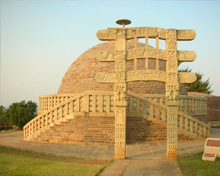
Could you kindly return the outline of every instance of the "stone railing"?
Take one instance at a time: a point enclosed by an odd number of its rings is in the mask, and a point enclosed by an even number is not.
[[[187,114],[193,115],[191,114],[198,115],[207,115],[207,99],[204,97],[198,97],[181,95],[179,97],[179,106],[178,110],[182,112],[189,113]],[[39,99],[39,105],[38,114],[45,112],[51,108],[57,106],[57,105],[66,101],[73,97],[74,95],[78,95],[76,94],[53,94],[55,95],[50,95],[40,96]],[[164,95],[150,94],[144,94],[143,97],[149,100],[150,100],[154,101],[163,105],[165,105],[165,97]],[[102,94],[105,92],[99,92]]]
[[[129,103],[127,108],[128,114],[128,115],[143,114],[143,117],[146,117],[151,119],[154,118],[167,122],[167,106],[164,105],[160,103],[156,103],[156,101],[149,100],[135,94],[131,93],[128,94]],[[192,117],[186,113],[179,111],[177,112],[178,118],[178,127],[187,131],[198,135],[204,137],[209,137],[210,135],[210,126],[207,124]]]
[[[70,99],[71,98],[75,95],[77,94],[53,94],[51,95],[47,95],[39,96],[39,101],[38,114],[39,114],[50,109],[51,108]]]
[[[70,96],[64,96],[63,101],[55,106],[55,104],[47,104],[47,108],[49,105],[53,106],[48,110],[40,114],[24,126],[24,138],[31,137],[33,133],[45,127],[53,125],[55,121],[65,118],[70,114],[77,112],[81,112],[88,113],[88,115],[95,114],[97,115],[98,113],[114,115],[113,92],[87,92],[78,94],[70,98]],[[140,115],[148,119],[152,119],[154,118],[162,120],[166,122],[167,120],[167,106],[164,105],[155,101],[149,100],[147,99],[132,93],[128,93],[128,98],[127,115],[130,116]],[[208,125],[194,118],[183,112],[178,111],[178,126],[186,130],[197,134],[201,136],[205,137],[209,136],[209,131],[210,129]],[[55,98],[49,98],[54,100],[55,103]],[[61,98],[57,97],[57,100]]]
[[[35,132],[45,127],[52,125],[55,121],[63,118],[72,113],[77,112],[95,112],[108,113],[112,113],[114,112],[113,99],[113,93],[111,92],[88,92],[84,93],[78,94],[67,100],[60,103],[56,106],[55,105],[51,103],[44,107],[53,106],[48,110],[40,114],[24,126],[24,138],[26,138],[31,135]],[[55,98],[47,98],[47,100],[49,99],[51,100]],[[68,96],[65,97],[68,98]]]
[[[204,97],[188,96],[184,95],[180,95],[179,98],[179,103],[178,110],[182,112],[189,113],[194,113],[196,115],[207,115],[207,99]],[[143,97],[149,100],[151,100],[164,105],[166,104],[165,97],[165,95],[149,94],[144,94]]]

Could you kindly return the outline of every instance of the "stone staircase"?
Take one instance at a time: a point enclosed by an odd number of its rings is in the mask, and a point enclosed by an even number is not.
[[[86,92],[68,98],[66,101],[55,105],[37,116],[24,126],[24,140],[29,140],[55,142],[67,142],[76,143],[80,142],[91,143],[98,143],[102,140],[106,142],[114,143],[114,115],[113,92]],[[166,120],[167,122],[166,111],[167,107],[164,105],[132,93],[128,93],[127,120],[127,141],[158,140],[166,140]],[[210,127],[205,123],[189,115],[185,112],[178,111],[178,140],[198,139],[200,138],[209,137],[210,133]],[[106,134],[101,133],[107,129]],[[96,124],[99,129],[95,129]],[[94,136],[97,136],[98,139],[96,140]],[[94,118],[97,122],[91,120]],[[104,126],[106,122],[107,126]]]

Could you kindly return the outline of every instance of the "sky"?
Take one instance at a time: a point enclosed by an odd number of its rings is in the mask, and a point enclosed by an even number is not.
[[[204,73],[203,80],[210,78],[212,85],[213,95],[220,96],[220,9],[220,1],[136,1],[138,0],[122,1],[93,0],[83,1],[79,0],[73,1],[37,1],[31,0],[21,1],[1,0],[0,27],[0,64],[0,105],[7,107],[14,102],[27,101],[31,100],[38,103],[38,97],[42,95],[57,94],[62,79],[70,65],[83,53],[92,47],[103,42],[98,40],[96,36],[96,31],[110,27],[119,27],[115,22],[119,19],[128,19],[132,22],[128,27],[158,27],[166,29],[170,28],[181,29],[194,29],[196,32],[196,38],[192,41],[178,41],[178,50],[191,50],[196,52],[197,56],[196,61],[180,64],[181,68],[189,67],[194,72]]]

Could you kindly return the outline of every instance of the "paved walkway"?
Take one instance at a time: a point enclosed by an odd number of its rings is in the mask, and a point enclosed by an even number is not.
[[[166,159],[166,141],[154,141],[152,142],[142,142],[128,143],[127,146],[126,160],[115,161],[109,168],[102,173],[103,176],[118,175],[128,176],[136,175],[134,176],[143,175],[161,175],[163,172],[163,175],[182,175],[175,161]],[[4,145],[22,149],[26,149],[31,150],[36,152],[51,153],[60,156],[73,156],[83,158],[96,159],[113,160],[114,156],[114,145],[94,145],[72,144],[49,143],[47,142],[35,142],[23,141],[23,132],[16,132],[18,133],[0,134],[0,145]],[[178,141],[177,152],[179,158],[189,156],[198,153],[203,152],[204,150],[205,139],[201,140],[185,141]],[[220,129],[211,129],[211,137],[216,138],[220,138]]]

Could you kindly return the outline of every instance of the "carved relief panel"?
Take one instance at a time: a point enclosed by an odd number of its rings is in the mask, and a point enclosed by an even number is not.
[[[169,102],[178,102],[179,98],[179,85],[178,83],[174,84],[170,83],[167,83],[166,86],[166,101]]]
[[[114,88],[114,102],[126,102],[126,94],[127,90],[126,83],[115,83]]]

